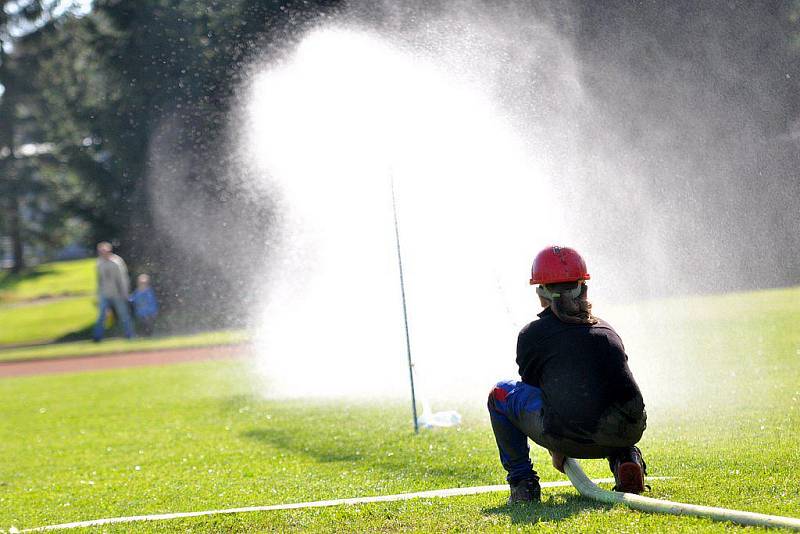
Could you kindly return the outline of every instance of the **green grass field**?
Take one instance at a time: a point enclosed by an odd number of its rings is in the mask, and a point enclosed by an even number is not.
[[[37,266],[17,275],[0,272],[0,361],[82,356],[96,354],[218,345],[245,342],[249,336],[242,330],[217,331],[175,336],[161,336],[130,341],[117,338],[107,338],[100,344],[79,340],[88,336],[97,314],[95,259],[57,262]],[[70,338],[78,340],[65,341]]]
[[[95,258],[90,258],[81,260],[54,262],[40,265],[25,271],[17,275],[10,273],[0,273],[0,299],[2,303],[57,297],[93,294],[96,289],[95,266]]]
[[[48,301],[36,301],[0,307],[0,344],[22,344],[52,340],[59,338],[67,334],[85,329],[92,324],[97,313],[96,299],[88,296],[80,296]]]
[[[0,346],[48,342],[88,329],[96,317],[96,298],[95,259],[89,259],[48,263],[37,266],[17,275],[9,273],[0,273]]]
[[[207,362],[171,366],[0,380],[0,529],[20,528],[111,516],[213,509],[396,493],[441,488],[503,483],[504,478],[484,408],[483,391],[458,407],[464,416],[462,427],[412,434],[407,402],[309,402],[264,400],[254,392],[246,362]],[[652,497],[800,517],[800,328],[800,288],[745,294],[692,298],[643,305],[660,307],[669,314],[671,329],[652,323],[656,344],[685,347],[654,367],[686,378],[692,387],[675,387],[681,399],[648,394],[649,427],[641,444],[652,475],[680,477],[652,483]],[[506,506],[504,493],[303,510],[257,513],[109,526],[89,531],[118,532],[409,531],[698,532],[742,532],[740,527],[698,519],[651,515],[585,501],[571,488],[544,489],[542,504]],[[564,479],[550,467],[546,452],[533,445],[533,461],[543,480]],[[582,461],[590,477],[609,477],[605,461]]]

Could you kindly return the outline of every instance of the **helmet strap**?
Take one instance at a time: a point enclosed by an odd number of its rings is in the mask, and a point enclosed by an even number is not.
[[[543,298],[549,301],[552,301],[559,298],[563,295],[570,297],[573,300],[577,299],[580,295],[582,291],[583,281],[581,280],[576,288],[559,292],[550,291],[546,286],[542,285],[537,286],[536,293]]]

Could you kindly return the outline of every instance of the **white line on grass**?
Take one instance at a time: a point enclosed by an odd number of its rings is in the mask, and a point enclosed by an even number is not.
[[[152,521],[216,515],[263,511],[286,510],[305,508],[327,507],[341,505],[351,505],[381,502],[398,501],[421,498],[437,498],[495,492],[508,491],[508,485],[490,485],[459,488],[455,488],[389,495],[350,498],[307,502],[245,507],[228,509],[157,514],[109,518],[91,520],[39,527],[18,531],[12,527],[11,532],[39,532],[52,530],[99,526],[116,523],[125,523],[141,521]],[[570,481],[554,481],[541,483],[542,488],[571,486]],[[608,483],[615,482],[613,478],[594,479],[594,483]],[[663,479],[672,477],[648,477],[648,479]]]

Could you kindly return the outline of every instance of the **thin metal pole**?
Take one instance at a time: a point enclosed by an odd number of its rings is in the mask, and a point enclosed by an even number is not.
[[[393,212],[397,254],[398,261],[404,323],[410,383],[411,391],[412,409],[414,428],[415,433],[419,433],[419,428],[416,404],[413,365],[411,354],[411,350],[406,297],[405,293],[403,268],[397,211],[395,191],[394,176],[390,170],[390,176]]]

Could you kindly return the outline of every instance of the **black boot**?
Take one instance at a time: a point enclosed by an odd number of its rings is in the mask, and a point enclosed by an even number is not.
[[[644,479],[646,475],[646,464],[638,447],[634,446],[621,449],[618,453],[609,458],[609,466],[615,478],[616,484],[613,489],[620,492],[641,494],[645,489]]]
[[[541,490],[538,477],[534,474],[533,478],[529,478],[521,480],[514,484],[510,484],[510,495],[508,501],[509,505],[520,502],[539,502],[541,499]]]

